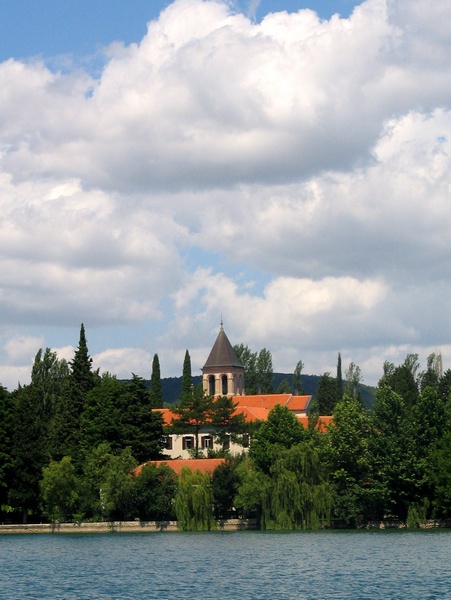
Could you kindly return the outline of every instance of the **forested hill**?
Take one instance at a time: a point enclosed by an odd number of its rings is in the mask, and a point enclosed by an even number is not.
[[[164,403],[168,404],[173,404],[177,402],[180,396],[182,377],[173,377],[171,378],[161,378]],[[302,388],[301,393],[315,395],[320,378],[320,376],[314,375],[301,375]],[[374,400],[375,388],[363,385],[359,385],[363,404],[368,408],[372,407]],[[292,386],[293,374],[279,373],[274,373],[273,378],[273,388],[276,393],[281,383],[285,380]],[[194,386],[196,386],[201,383],[201,376],[197,376],[192,378]]]

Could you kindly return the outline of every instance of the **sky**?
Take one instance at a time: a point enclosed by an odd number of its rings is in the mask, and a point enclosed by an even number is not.
[[[419,0],[314,1],[126,0],[0,0],[0,383],[11,390],[29,382],[32,362],[38,350],[47,346],[69,361],[78,343],[80,326],[83,322],[94,367],[126,379],[133,373],[149,379],[153,355],[158,352],[163,377],[180,376],[186,348],[190,351],[193,373],[199,375],[222,323],[231,342],[271,350],[274,371],[291,373],[300,359],[306,374],[335,373],[339,351],[344,371],[352,361],[360,367],[365,384],[376,385],[386,360],[400,365],[408,353],[417,353],[423,369],[431,352],[442,353],[444,370],[451,367],[451,147],[450,3]]]

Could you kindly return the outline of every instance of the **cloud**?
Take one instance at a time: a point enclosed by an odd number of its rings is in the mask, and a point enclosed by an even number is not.
[[[49,330],[75,328],[89,320],[96,364],[103,370],[143,373],[153,353],[158,351],[165,375],[180,374],[185,348],[189,348],[200,369],[215,338],[221,313],[232,341],[273,350],[277,368],[291,370],[300,357],[316,373],[334,367],[337,352],[369,369],[364,379],[376,382],[385,357],[416,347],[424,354],[440,346],[448,354],[451,218],[449,209],[451,120],[449,58],[450,44],[446,28],[451,12],[444,2],[366,0],[346,19],[321,20],[312,9],[269,14],[258,23],[231,9],[228,2],[177,0],[149,24],[146,36],[127,47],[117,43],[105,51],[105,65],[98,76],[77,70],[56,72],[42,62],[10,60],[1,63],[0,144],[0,319],[5,331],[0,376],[12,381],[10,368],[24,369],[40,346],[48,345]],[[18,340],[30,336],[29,352],[21,352]],[[70,340],[60,339],[56,345],[63,348]]]

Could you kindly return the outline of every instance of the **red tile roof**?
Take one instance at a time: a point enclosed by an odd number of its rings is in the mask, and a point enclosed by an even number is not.
[[[134,475],[139,475],[143,467],[148,464],[152,464],[158,467],[164,464],[171,468],[179,476],[183,468],[188,468],[193,471],[198,470],[203,473],[211,473],[220,465],[224,463],[225,459],[223,458],[216,458],[212,459],[206,458],[204,459],[177,459],[169,460],[151,461],[138,466],[134,471]]]

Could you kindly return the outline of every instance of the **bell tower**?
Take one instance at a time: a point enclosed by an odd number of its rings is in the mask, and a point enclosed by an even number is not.
[[[204,392],[213,396],[223,396],[244,395],[244,367],[226,335],[224,331],[222,320],[219,333],[214,344],[207,360],[202,370],[202,379]]]

